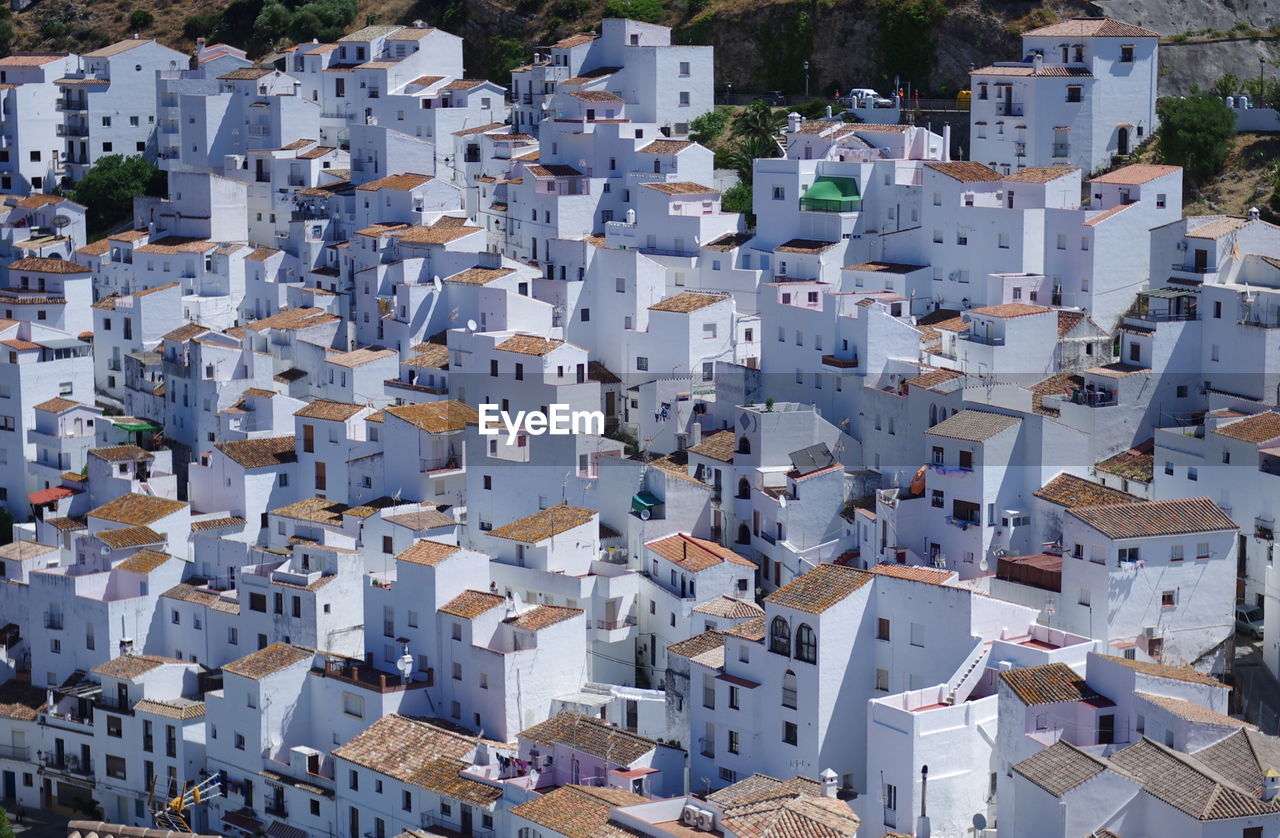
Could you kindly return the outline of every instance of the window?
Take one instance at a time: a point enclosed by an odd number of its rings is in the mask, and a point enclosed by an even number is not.
[[[648,371],[648,358],[643,356],[637,356],[636,361],[636,367],[638,371]]]
[[[107,755],[105,760],[106,764],[106,771],[109,776],[116,779],[126,780],[126,764],[124,758],[116,756]]]
[[[795,722],[783,721],[783,731],[782,740],[785,744],[794,745],[798,744],[798,728]]]
[[[363,697],[353,693],[343,692],[342,696],[343,702],[343,710],[344,714],[357,718],[363,718],[364,712],[364,708]]]
[[[320,814],[320,801],[315,799],[309,799],[309,808],[311,816],[318,817]]]
[[[1170,562],[1181,562],[1184,560],[1183,545],[1179,544],[1171,545],[1170,552]]]
[[[740,691],[739,687],[730,685],[728,689],[728,705],[730,709],[740,709]]]
[[[796,631],[795,652],[795,657],[802,662],[809,663],[816,663],[817,652],[816,641],[816,634],[810,626],[802,623]]]
[[[1132,63],[1134,60],[1134,45],[1122,45],[1121,48],[1120,63]],[[1247,834],[1244,838],[1250,838]]]
[[[1196,550],[1196,558],[1199,560],[1208,560],[1211,556],[1211,551],[1209,542],[1198,542]]]
[[[349,788],[352,790],[359,790],[359,776],[357,771],[351,770],[349,773]]]
[[[1174,474],[1174,467],[1172,462],[1166,461],[1164,464],[1164,474],[1171,476]]]
[[[234,748],[237,750],[245,750],[245,738],[242,733],[236,732],[234,735]]]
[[[889,691],[889,674],[887,670],[878,668],[875,671],[875,690],[885,692]]]
[[[249,610],[264,613],[266,612],[266,597],[264,593],[249,593]]]
[[[782,684],[781,699],[781,703],[784,708],[797,709],[797,686],[795,673],[789,670],[784,673]]]
[[[785,619],[777,615],[771,622],[770,635],[770,652],[785,655],[790,655],[790,628]]]
[[[924,639],[924,628],[923,624],[912,622],[910,625],[910,645],[923,648],[925,644]]]
[[[772,200],[785,200],[785,186],[775,185],[772,189]]]
[[[1083,95],[1083,90],[1082,86],[1075,85],[1071,85],[1067,87],[1066,101],[1070,103],[1078,103],[1082,101]]]
[[[1161,603],[1162,607],[1173,607],[1177,605],[1177,591],[1176,590],[1166,590],[1161,593]]]
[[[690,76],[690,62],[679,62],[679,76]]]
[[[1192,482],[1198,481],[1198,472],[1197,468],[1193,467],[1189,467],[1187,473],[1187,479]]]
[[[107,736],[115,738],[122,738],[122,721],[121,717],[109,715],[106,717],[107,723]]]
[[[877,639],[887,641],[891,639],[891,621],[886,618],[879,618],[877,622]]]

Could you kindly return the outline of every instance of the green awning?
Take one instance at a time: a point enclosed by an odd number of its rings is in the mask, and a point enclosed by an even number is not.
[[[831,201],[846,201],[860,199],[860,194],[857,182],[854,178],[836,177],[819,177],[803,195],[804,199]]]
[[[147,422],[140,422],[138,423],[120,423],[115,426],[121,429],[132,432],[156,432],[162,430],[162,426]]]
[[[638,513],[664,503],[660,499],[648,492],[643,491],[633,495],[631,502],[632,510]]]

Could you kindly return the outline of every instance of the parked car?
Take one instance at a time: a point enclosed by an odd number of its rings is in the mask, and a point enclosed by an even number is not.
[[[864,102],[863,107],[869,104],[873,107],[884,108],[893,106],[893,101],[881,95],[876,91],[872,89],[861,88],[850,90],[848,98],[852,107],[857,107],[860,99]]]
[[[1236,605],[1235,620],[1236,631],[1249,636],[1257,640],[1263,640],[1263,626],[1264,612],[1260,606]]]

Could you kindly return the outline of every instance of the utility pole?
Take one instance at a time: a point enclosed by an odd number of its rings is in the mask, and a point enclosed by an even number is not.
[[[807,100],[810,93],[810,78],[809,74],[810,66],[810,62],[806,60],[804,61],[805,81],[805,96]]]

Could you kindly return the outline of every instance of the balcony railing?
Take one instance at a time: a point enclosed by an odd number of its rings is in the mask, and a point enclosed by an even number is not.
[[[1218,266],[1214,265],[1188,265],[1181,263],[1173,263],[1171,267],[1174,271],[1189,273],[1201,274],[1214,273],[1218,272]]]
[[[858,212],[861,208],[860,198],[835,200],[801,197],[799,206],[801,211],[820,212]]]
[[[1064,158],[1069,156],[1069,144],[1054,143],[1052,150],[1052,156],[1055,158]]]
[[[1010,102],[1002,101],[997,103],[996,108],[997,115],[1008,116],[1022,116],[1024,112],[1024,104],[1020,102]]]
[[[0,745],[0,758],[26,762],[29,761],[30,748],[26,746]]]
[[[630,615],[621,620],[610,621],[601,619],[596,621],[596,628],[602,630],[615,630],[637,625],[636,617]]]

